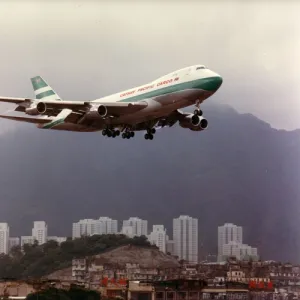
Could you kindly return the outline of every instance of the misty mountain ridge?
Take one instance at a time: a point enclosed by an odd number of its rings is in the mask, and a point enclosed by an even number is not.
[[[80,133],[39,130],[32,125],[16,123],[8,121],[0,121],[6,125],[14,123],[15,130],[1,136],[0,156],[2,169],[0,181],[0,220],[9,223],[12,235],[31,235],[32,222],[36,220],[45,220],[48,224],[49,235],[71,235],[72,223],[84,218],[96,218],[107,216],[118,219],[120,229],[123,220],[131,216],[137,216],[148,220],[148,229],[152,230],[152,224],[163,224],[167,226],[168,234],[172,238],[172,219],[184,213],[199,219],[199,256],[217,251],[217,226],[230,222],[243,226],[244,243],[257,247],[263,259],[271,259],[295,262],[300,262],[299,207],[300,191],[299,187],[300,169],[299,157],[300,141],[300,130],[288,131],[274,129],[267,123],[249,114],[240,114],[228,105],[218,104],[210,101],[202,106],[205,116],[209,123],[209,128],[202,132],[195,132],[175,126],[158,130],[153,141],[145,141],[142,133],[138,133],[134,139],[126,140],[105,138],[99,133]]]

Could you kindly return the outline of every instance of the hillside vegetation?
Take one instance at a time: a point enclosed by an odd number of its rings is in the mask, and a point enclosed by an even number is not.
[[[81,258],[87,256],[95,255],[120,246],[129,244],[137,246],[151,247],[156,248],[156,246],[152,246],[144,236],[131,239],[123,235],[114,235],[96,235],[89,237],[83,237],[75,240],[69,239],[59,245],[56,241],[50,241],[38,247],[37,243],[32,245],[28,244],[24,245],[23,250],[18,246],[12,248],[8,255],[0,254],[0,278],[12,278],[17,279],[38,278],[46,275],[58,270],[70,267],[73,258]]]

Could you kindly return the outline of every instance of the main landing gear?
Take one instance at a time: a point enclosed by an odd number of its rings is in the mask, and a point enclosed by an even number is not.
[[[120,135],[120,131],[119,130],[109,129],[105,129],[102,131],[102,135],[104,136],[111,137],[115,138],[115,137]]]
[[[125,139],[129,139],[135,136],[135,132],[133,131],[126,131],[122,133],[122,138]]]
[[[145,139],[148,140],[153,140],[154,134],[156,133],[156,129],[154,128],[149,128],[148,127],[147,132],[144,136]]]

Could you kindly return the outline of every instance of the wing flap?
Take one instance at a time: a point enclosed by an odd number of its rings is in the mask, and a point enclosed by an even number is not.
[[[89,102],[88,104],[89,106],[94,105],[102,105],[106,107],[108,112],[108,115],[113,116],[117,116],[134,113],[139,111],[147,107],[148,106],[147,102],[142,101],[140,102],[127,102],[129,103],[123,102]]]
[[[148,106],[146,102],[144,103],[129,103],[126,105],[122,106],[114,105],[108,107],[108,113],[114,116],[118,116],[122,115],[131,114],[139,111],[147,107]],[[117,103],[115,104],[119,104],[121,103]]]

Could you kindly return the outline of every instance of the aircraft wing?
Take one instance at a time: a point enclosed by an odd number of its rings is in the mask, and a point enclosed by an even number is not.
[[[0,97],[0,102],[4,102],[8,103],[17,104],[25,108],[30,107],[31,104],[42,102],[46,104],[48,108],[52,109],[55,108],[62,109],[66,108],[75,109],[79,109],[85,107],[88,102],[78,101],[65,101],[47,100],[43,100],[24,98],[20,98],[4,97]]]
[[[68,101],[62,100],[62,101],[37,99],[21,98],[4,97],[0,97],[0,102],[4,102],[8,103],[17,104],[18,106],[15,111],[25,112],[25,110],[33,105],[40,103],[46,104],[46,109],[43,115],[48,115],[55,116],[59,114],[61,110],[66,109],[71,109],[73,113],[79,114],[83,116],[101,105],[105,107],[107,111],[107,116],[116,117],[121,115],[133,113],[147,107],[147,102],[115,102],[75,101]]]
[[[0,119],[1,118],[18,121],[30,123],[39,124],[45,124],[50,122],[54,119],[52,118],[46,117],[30,117],[16,116],[4,115],[0,115]]]
[[[25,101],[30,99],[20,98],[5,97],[1,97],[0,100],[0,102],[5,102],[15,104],[23,103]]]

